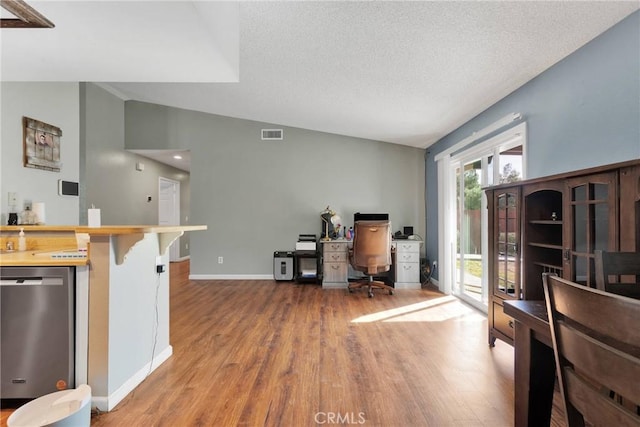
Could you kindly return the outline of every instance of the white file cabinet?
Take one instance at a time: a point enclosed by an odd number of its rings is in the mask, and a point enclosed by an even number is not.
[[[348,273],[349,269],[348,248],[350,241],[344,240],[333,240],[331,241],[321,241],[323,249],[323,260],[322,262],[323,270],[322,288],[344,288],[348,287]]]
[[[394,243],[396,249],[395,256],[395,289],[421,289],[420,272],[420,249],[421,241],[413,240],[396,240]]]

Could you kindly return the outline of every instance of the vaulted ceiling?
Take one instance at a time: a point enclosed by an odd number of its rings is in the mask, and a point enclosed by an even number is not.
[[[427,147],[640,8],[638,1],[409,1],[403,2],[299,1],[293,2],[133,1],[32,1],[28,2],[56,26],[50,29],[3,29],[1,35],[2,81],[96,81],[120,97],[228,116],[419,147]]]

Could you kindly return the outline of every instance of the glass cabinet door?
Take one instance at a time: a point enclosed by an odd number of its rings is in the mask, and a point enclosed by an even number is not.
[[[617,234],[617,173],[606,173],[580,178],[571,179],[567,181],[567,194],[568,206],[565,206],[565,216],[571,219],[565,222],[569,246],[565,251],[564,258],[565,264],[564,275],[567,279],[595,288],[595,267],[593,254],[595,250],[604,250],[613,251],[617,250],[616,238]]]
[[[519,299],[521,295],[520,276],[520,258],[519,254],[520,240],[520,223],[519,188],[516,188],[494,193],[494,218],[495,246],[494,251],[496,258],[494,272],[494,294],[504,298],[514,298]]]

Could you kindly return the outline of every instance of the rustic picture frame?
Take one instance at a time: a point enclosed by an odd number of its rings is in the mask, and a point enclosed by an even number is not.
[[[58,127],[27,117],[23,117],[23,163],[25,167],[29,167],[57,172],[61,171],[61,164],[60,159],[62,130]]]

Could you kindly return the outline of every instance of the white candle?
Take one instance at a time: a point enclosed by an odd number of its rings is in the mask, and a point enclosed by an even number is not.
[[[34,202],[32,205],[32,210],[36,217],[34,221],[38,224],[44,224],[46,223],[45,214],[45,206],[44,202]]]
[[[88,209],[88,226],[91,227],[100,227],[101,225],[101,218],[100,209],[93,208],[89,208],[91,209]]]

